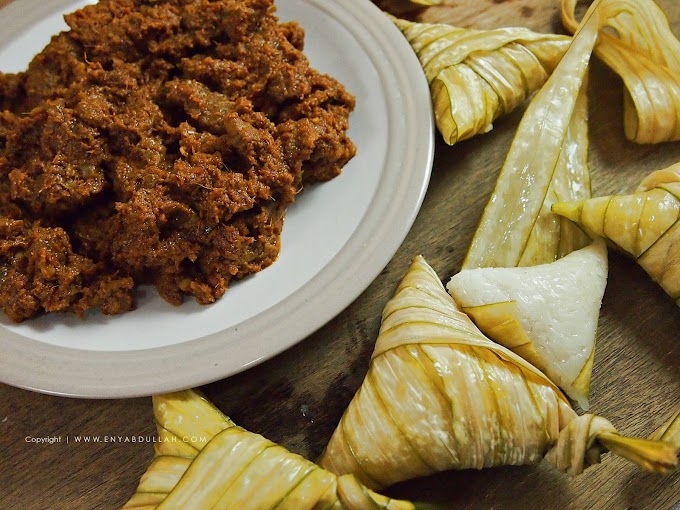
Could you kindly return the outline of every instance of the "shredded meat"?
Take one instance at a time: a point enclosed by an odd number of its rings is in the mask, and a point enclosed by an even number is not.
[[[143,283],[154,284],[165,300],[178,305],[188,294],[204,305],[222,297],[230,282],[267,267],[277,258],[285,211],[305,184],[334,178],[356,151],[346,133],[354,99],[337,81],[312,69],[302,52],[304,33],[296,23],[278,23],[272,0],[103,0],[64,17],[71,30],[57,35],[21,74],[0,74],[0,305],[11,320],[21,321],[45,312],[73,312],[81,316],[91,307],[112,315],[134,309],[134,286]]]

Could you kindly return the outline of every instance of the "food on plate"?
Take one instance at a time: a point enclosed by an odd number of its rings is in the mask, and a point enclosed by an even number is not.
[[[560,470],[575,474],[599,461],[602,453],[612,451],[651,471],[668,472],[677,465],[676,450],[670,443],[622,437],[606,419],[591,415],[577,416],[560,390],[538,369],[506,348],[486,338],[466,315],[458,309],[432,268],[420,256],[415,259],[383,312],[381,327],[366,377],[344,414],[319,462],[321,466],[340,475],[350,473],[374,490],[404,480],[445,470],[539,463],[544,457]]]
[[[146,472],[142,476],[137,491],[125,505],[124,510],[146,510],[161,509],[200,510],[211,508],[246,510],[300,510],[320,508],[338,510],[415,510],[410,502],[390,499],[368,490],[353,475],[337,476],[259,435],[241,429],[196,391],[187,390],[153,397],[153,408],[160,439],[154,444],[155,456]]]
[[[513,110],[543,85],[567,49],[570,39],[560,35],[536,33],[524,28],[504,28],[493,30],[478,30],[461,28],[445,24],[435,24],[412,22],[404,19],[392,18],[395,23],[405,35],[420,60],[431,88],[436,124],[446,143],[452,144],[491,130],[493,121]]]
[[[626,89],[624,97],[624,127],[626,135],[630,140],[640,143],[655,143],[680,139],[680,43],[673,33],[664,12],[651,0],[604,0],[600,7],[605,12],[595,52],[612,70],[621,76]],[[579,25],[575,18],[576,0],[561,0],[561,10],[563,23],[573,34]]]
[[[482,332],[491,339],[503,345],[531,363],[542,371],[585,410],[589,408],[588,398],[595,347],[595,338],[601,304],[607,281],[607,250],[603,241],[597,240],[589,246],[573,252],[554,262],[530,267],[498,268],[478,268],[464,270],[453,276],[447,284],[447,289],[463,312],[470,316]]]
[[[680,305],[680,162],[666,169],[655,171],[645,178],[637,189],[632,194],[606,196],[571,202],[553,204],[553,211],[575,222],[592,237],[600,236],[606,238],[616,247],[633,256],[654,280]]]
[[[272,0],[167,0],[103,0],[64,17],[71,30],[56,35],[20,74],[0,74],[0,240],[0,305],[11,320],[20,321],[45,312],[70,311],[82,316],[91,307],[110,315],[133,309],[135,284],[154,284],[164,299],[178,305],[188,294],[204,305],[221,297],[231,281],[268,267],[277,257],[285,211],[305,184],[333,179],[356,151],[347,136],[348,118],[355,101],[339,82],[312,69],[302,52],[304,33],[296,23],[278,23]]]

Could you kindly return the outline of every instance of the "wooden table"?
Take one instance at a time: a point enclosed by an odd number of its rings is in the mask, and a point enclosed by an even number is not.
[[[521,112],[498,121],[494,132],[451,147],[438,142],[431,183],[421,211],[407,239],[387,267],[358,299],[326,326],[284,354],[246,372],[202,388],[234,421],[312,459],[320,452],[365,373],[379,324],[380,312],[413,256],[422,253],[443,279],[457,272],[513,136]],[[150,443],[75,443],[75,436],[155,437],[149,398],[105,401],[58,398],[0,385],[0,509],[117,509],[130,497],[153,455]],[[592,410],[609,418],[624,434],[647,435],[680,404],[680,310],[633,262],[612,253],[610,276],[602,311],[592,386]],[[457,509],[607,509],[666,510],[680,500],[680,472],[665,478],[646,473],[609,454],[603,463],[575,479],[555,472],[545,465],[447,473],[392,488],[390,493]],[[622,90],[618,79],[598,62],[594,63],[590,91],[591,161],[595,195],[632,189],[647,172],[680,161],[680,142],[641,147],[624,140],[621,121]],[[451,0],[449,5],[418,11],[406,1],[381,1],[381,7],[427,20],[485,28],[520,24],[539,31],[560,31],[557,0]],[[680,35],[680,4],[675,0],[657,0],[671,20],[676,34]],[[61,437],[61,442],[38,444],[28,442],[31,437]]]

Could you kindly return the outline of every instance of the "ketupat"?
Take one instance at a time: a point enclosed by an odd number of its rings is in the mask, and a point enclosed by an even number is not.
[[[490,130],[494,120],[510,111],[541,87],[557,64],[569,44],[568,37],[550,34],[538,34],[522,28],[507,28],[485,31],[459,28],[444,24],[419,23],[395,18],[396,23],[412,45],[422,64],[431,87],[437,125],[445,141],[452,144]],[[596,53],[623,79],[627,92],[624,98],[624,127],[628,139],[640,143],[654,143],[680,139],[680,43],[671,31],[665,15],[652,0],[607,0],[601,4],[603,16]],[[561,13],[564,26],[574,34],[579,26],[574,13],[577,0],[562,0]],[[436,5],[440,1],[416,0],[420,5]]]
[[[320,468],[313,463],[260,436],[238,427],[202,396],[192,390],[187,390],[153,397],[154,414],[160,436],[155,446],[155,457],[141,480],[136,492],[122,510],[152,510],[156,509],[203,510],[209,508],[248,510],[307,510],[414,510],[413,504],[385,497],[368,490],[351,475],[339,477]]]
[[[367,486],[376,489],[404,480],[446,470],[536,463],[545,458],[559,469],[574,474],[599,461],[601,453],[610,450],[652,471],[668,472],[677,465],[676,448],[665,442],[621,437],[607,420],[589,415],[577,416],[560,390],[540,371],[512,352],[486,338],[463,312],[459,311],[432,268],[419,256],[413,262],[393,297],[385,306],[380,331],[366,378],[344,414],[319,462],[321,466],[339,474],[352,473]]]
[[[436,124],[445,142],[451,145],[492,129],[492,123],[499,117],[508,113],[524,102],[530,95],[541,87],[566,51],[570,38],[560,35],[535,33],[525,28],[504,28],[493,30],[477,30],[460,28],[445,24],[417,23],[393,17],[395,22],[412,46],[422,65],[431,88]]]
[[[599,32],[599,40],[594,52],[614,71],[620,75],[626,88],[624,99],[624,128],[627,138],[637,143],[656,143],[680,139],[680,43],[671,30],[666,16],[652,0],[603,0],[600,7],[605,14]],[[566,28],[574,33],[579,25],[574,16],[577,0],[561,0],[561,17]]]
[[[541,370],[585,410],[589,408],[588,400],[591,375],[595,349],[595,338],[600,308],[607,281],[608,259],[604,242],[599,240],[552,263],[528,267],[502,268],[479,268],[464,270],[452,277],[447,285],[447,289],[462,310],[470,316],[485,335],[521,356]]]
[[[592,237],[605,237],[617,247],[634,257],[653,279],[680,305],[680,162],[665,169],[654,172],[644,179],[636,191],[628,195],[614,195],[556,204],[552,208],[553,212],[574,221]]]
[[[546,83],[531,101],[523,117],[462,266],[468,276],[468,284],[488,273],[488,268],[499,268],[491,273],[501,278],[525,272],[505,268],[544,266],[536,273],[551,273],[565,264],[556,262],[574,251],[585,247],[591,241],[580,229],[552,212],[551,207],[555,202],[590,198],[590,171],[587,164],[588,144],[586,84],[590,56],[597,40],[601,17],[595,1],[564,56]],[[518,295],[510,296],[507,287],[495,301],[490,293],[474,296],[472,287],[464,304],[476,307],[468,311],[477,325],[487,336],[513,350],[546,372],[550,378],[587,410],[599,306],[606,283],[606,250],[603,246],[594,257],[584,258],[600,276],[592,298],[596,304],[593,319],[575,326],[564,317],[557,323],[539,320],[542,314]],[[543,293],[536,292],[529,301],[555,299],[561,289],[546,287]],[[588,330],[577,339],[571,331],[585,326]],[[531,328],[545,323],[544,331]],[[561,307],[563,302],[552,302],[553,307]],[[542,274],[541,281],[547,283],[546,274]],[[572,323],[584,318],[573,316]],[[520,298],[525,304],[517,307]],[[551,269],[548,264],[558,264]],[[587,273],[591,268],[582,267]]]

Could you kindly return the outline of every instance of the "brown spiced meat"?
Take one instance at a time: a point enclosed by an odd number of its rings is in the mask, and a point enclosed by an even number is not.
[[[133,309],[135,284],[154,284],[165,300],[178,305],[187,294],[206,305],[221,297],[231,282],[267,267],[277,258],[285,211],[305,184],[334,178],[356,151],[346,134],[355,99],[336,80],[312,69],[302,52],[304,33],[296,23],[278,23],[272,0],[103,0],[64,17],[71,30],[56,35],[22,74],[0,74],[0,305],[12,321],[21,321],[46,312],[73,312],[81,316],[91,307],[112,315]]]

